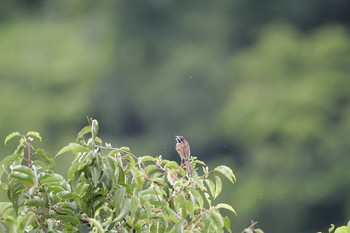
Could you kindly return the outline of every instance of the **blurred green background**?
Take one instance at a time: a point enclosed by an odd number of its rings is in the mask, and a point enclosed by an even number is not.
[[[231,219],[234,232],[240,232],[254,220],[259,222],[258,226],[268,232],[301,233],[327,231],[329,224],[345,224],[350,217],[350,21],[350,0],[248,1],[244,0],[222,1],[193,0],[189,1],[104,1],[78,0],[74,1],[4,0],[0,9],[0,137],[2,141],[12,131],[26,132],[31,130],[40,132],[44,139],[40,146],[55,154],[61,147],[74,140],[79,129],[87,123],[86,116],[97,118],[100,123],[100,137],[116,146],[129,146],[136,155],[161,155],[165,158],[179,160],[174,148],[174,135],[184,135],[191,144],[192,153],[211,166],[222,164],[232,167],[238,179],[236,185],[225,184],[222,196],[218,202],[226,202],[234,206],[239,215]],[[16,143],[11,141],[6,147],[0,146],[1,159],[15,150]],[[65,173],[71,158],[62,156],[56,171]],[[4,194],[0,200],[7,200]]]

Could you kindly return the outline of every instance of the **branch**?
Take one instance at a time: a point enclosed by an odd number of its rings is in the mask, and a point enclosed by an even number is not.
[[[253,233],[254,229],[254,226],[259,222],[253,222],[255,221],[251,220],[251,224],[248,228],[244,229],[245,230],[241,232],[243,233]]]

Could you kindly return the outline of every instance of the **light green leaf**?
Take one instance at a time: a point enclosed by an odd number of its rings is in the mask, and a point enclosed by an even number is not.
[[[81,222],[80,221],[77,217],[77,215],[66,215],[60,214],[56,216],[57,220],[61,220],[67,222],[69,222],[73,224],[77,225]]]
[[[211,211],[210,214],[211,217],[213,221],[217,226],[218,228],[222,229],[224,227],[224,223],[223,218],[221,215],[221,214],[214,210],[215,211]]]
[[[212,171],[217,172],[219,172],[220,173],[230,180],[233,184],[236,180],[236,178],[231,169],[231,168],[228,167],[224,165],[222,165],[217,167]]]
[[[9,177],[12,178],[16,179],[22,182],[27,185],[33,185],[34,183],[34,177],[24,173],[16,171],[13,171],[10,175]]]
[[[31,131],[27,133],[27,137],[28,136],[34,137],[40,140],[41,142],[42,138],[38,132]]]
[[[98,122],[97,120],[93,119],[91,122],[91,128],[92,138],[95,139],[98,134],[99,127]]]
[[[55,164],[54,159],[49,152],[46,151],[42,149],[37,149],[35,153],[36,154],[43,158],[43,160],[44,158],[47,164],[48,164],[48,168],[51,170],[54,170],[55,168]]]
[[[13,212],[13,207],[11,202],[0,202],[0,213],[4,215],[8,215],[11,214],[12,210]]]
[[[13,167],[13,171],[15,171],[23,173],[29,175],[27,176],[32,176],[34,178],[35,176],[34,171],[26,166],[22,165],[17,165]]]
[[[216,184],[215,186],[215,190],[214,199],[220,194],[222,189],[222,185],[221,178],[217,176],[215,176],[215,184]]]
[[[79,132],[77,137],[79,138],[77,139],[82,138],[83,138],[84,135],[90,133],[91,131],[91,126],[86,126],[79,131],[81,132]]]
[[[334,223],[333,225],[332,223],[329,229],[328,228],[329,233],[333,231],[335,227]]]
[[[36,214],[35,213],[30,211],[31,212],[28,212],[24,215],[17,216],[19,217],[17,219],[19,227],[18,229],[18,232],[25,232],[26,227],[32,223],[32,222],[36,220],[35,219]]]
[[[336,229],[334,233],[348,233],[348,228],[346,226],[342,226],[337,228]]]
[[[209,233],[209,227],[211,220],[210,216],[205,210],[203,213],[202,211],[201,219],[204,225],[203,228],[203,232],[207,233],[208,231]]]
[[[195,183],[201,190],[202,191],[207,191],[206,187],[205,187],[202,179],[199,179],[197,175],[195,176],[192,177],[192,178],[195,182]]]
[[[130,200],[128,199],[124,199],[124,200],[121,206],[121,210],[117,217],[116,217],[115,221],[118,221],[122,219],[129,213],[130,207]]]
[[[76,193],[81,197],[83,197],[85,194],[90,185],[84,182],[80,182],[77,186],[75,190]]]
[[[19,132],[12,132],[12,133],[8,135],[5,139],[4,144],[6,145],[8,141],[15,137],[20,136],[21,136]]]
[[[147,174],[152,172],[153,171],[157,169],[157,166],[153,164],[151,164],[147,166],[146,167],[145,169]]]
[[[44,207],[46,203],[45,202],[43,199],[37,196],[35,196],[31,199],[29,199],[25,201],[24,205],[27,206],[42,207]]]
[[[148,162],[152,161],[152,162],[156,160],[157,159],[151,156],[147,155],[148,156],[143,156],[138,158],[138,161],[142,163]]]
[[[264,233],[261,229],[257,228],[258,229],[254,229],[254,232],[257,233]]]
[[[70,143],[70,144],[62,148],[56,155],[56,157],[60,155],[68,152],[72,152],[74,154],[81,152],[88,152],[89,150],[90,149],[86,147],[76,143]]]
[[[11,164],[17,160],[18,161],[19,161],[20,164],[20,160],[23,159],[23,156],[19,154],[12,154],[8,156],[7,156],[0,162],[0,166],[4,165],[6,166],[13,165]]]
[[[138,200],[136,196],[132,196],[131,198],[130,205],[130,213],[132,217],[134,217],[137,210],[139,201]]]
[[[66,190],[60,192],[56,195],[61,198],[62,202],[64,200],[66,200],[72,199],[79,198],[79,195],[75,193],[71,193],[70,191]]]
[[[224,225],[226,229],[229,233],[232,233],[230,219],[228,216],[225,216],[223,217]]]
[[[190,191],[191,197],[192,197],[193,203],[198,203],[198,204],[201,210],[203,208],[204,204],[203,198],[199,191],[195,189],[194,189]]]
[[[221,203],[217,204],[214,208],[216,209],[223,208],[228,210],[236,214],[237,215],[236,211],[233,209],[233,207],[225,203]]]
[[[183,233],[184,231],[184,220],[180,220],[173,228],[173,231],[171,232],[178,233]]]
[[[205,179],[204,181],[207,185],[209,189],[212,196],[214,197],[215,193],[215,185],[213,181],[209,179]]]
[[[47,173],[39,179],[41,184],[50,186],[51,185],[60,185],[60,184],[63,180],[64,179],[61,175],[54,173]]]
[[[18,232],[17,227],[17,220],[12,216],[7,216],[5,220],[5,222],[7,226],[8,230],[7,232],[12,233],[16,233]],[[5,230],[4,232],[6,232]]]
[[[179,166],[177,162],[173,161],[168,161],[170,162],[165,162],[164,168],[177,169],[179,168]]]

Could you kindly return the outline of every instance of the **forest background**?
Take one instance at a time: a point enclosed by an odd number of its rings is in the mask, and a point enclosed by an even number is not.
[[[330,223],[345,225],[350,217],[350,105],[350,0],[294,1],[271,0],[267,1],[207,1],[203,0],[183,1],[85,1],[4,0],[0,9],[0,141],[13,131],[27,132],[31,130],[40,132],[44,139],[42,146],[54,154],[75,137],[80,128],[86,124],[86,116],[95,117],[100,123],[100,135],[115,146],[129,146],[135,155],[150,155],[179,160],[174,147],[174,135],[184,135],[191,144],[192,153],[211,166],[225,164],[234,170],[238,180],[235,185],[225,184],[221,200],[233,206],[239,215],[230,219],[234,232],[241,232],[254,218],[265,232],[303,233],[321,231],[326,232]],[[58,159],[57,172],[65,173],[71,158],[65,156]],[[14,144],[0,147],[0,157],[3,158],[14,150]],[[6,193],[1,193],[0,201],[6,200]]]

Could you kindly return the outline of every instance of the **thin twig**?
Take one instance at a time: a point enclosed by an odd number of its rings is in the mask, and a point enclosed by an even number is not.
[[[252,219],[251,221],[251,225],[243,231],[241,232],[244,233],[248,233],[253,231],[254,229],[254,227],[258,222],[255,221],[255,223]]]

